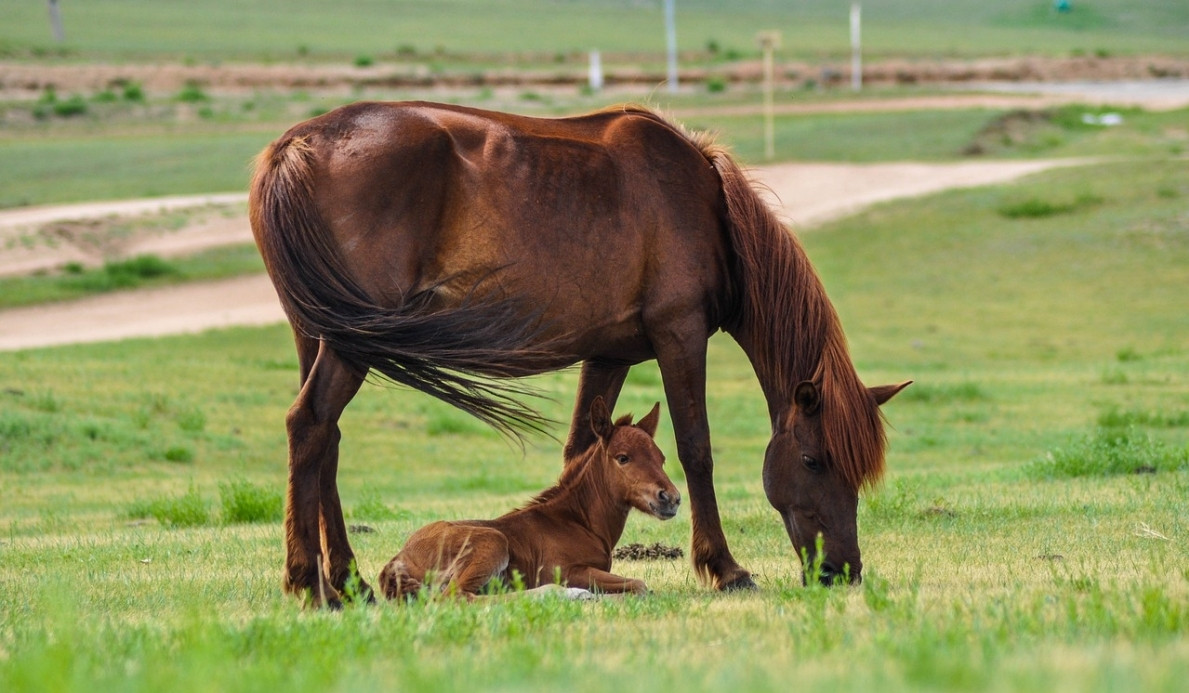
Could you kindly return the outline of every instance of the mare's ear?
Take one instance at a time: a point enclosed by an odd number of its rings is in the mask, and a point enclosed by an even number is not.
[[[820,397],[820,393],[816,385],[810,381],[801,381],[796,387],[794,393],[794,401],[797,407],[802,410],[805,415],[813,415],[819,410],[821,402]]]
[[[605,440],[609,438],[613,429],[609,411],[604,400],[601,396],[596,396],[591,405],[590,412],[591,428],[598,438]]]
[[[875,400],[877,404],[881,406],[913,382],[911,379],[898,384],[878,386],[867,388]]]
[[[655,437],[656,431],[658,426],[659,420],[660,403],[657,402],[649,413],[638,421],[636,424],[637,427],[643,430],[651,437]]]

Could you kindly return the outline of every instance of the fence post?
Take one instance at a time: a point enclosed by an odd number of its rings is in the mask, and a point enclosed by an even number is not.
[[[854,2],[851,7],[850,16],[850,27],[852,54],[851,77],[851,83],[853,91],[860,91],[862,82],[861,49],[861,8],[859,2]]]
[[[763,98],[765,146],[765,158],[770,160],[774,158],[774,51],[780,47],[781,37],[780,33],[776,31],[765,31],[757,34],[757,40],[762,50],[763,56]]]

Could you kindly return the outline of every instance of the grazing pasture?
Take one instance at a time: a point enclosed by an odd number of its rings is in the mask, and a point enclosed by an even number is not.
[[[405,0],[360,0],[339,7],[311,0],[242,3],[231,0],[209,0],[199,5],[179,1],[107,0],[102,3],[60,3],[67,41],[53,44],[44,3],[8,3],[0,33],[0,52],[18,56],[83,56],[125,60],[183,56],[193,60],[353,60],[360,56],[428,60],[438,64],[459,60],[460,54],[515,55],[542,54],[564,60],[568,54],[598,48],[606,52],[651,53],[658,64],[665,45],[661,1],[455,0],[432,2]],[[1139,3],[1128,0],[1101,0],[1073,3],[1073,13],[1059,14],[1048,1],[1010,0],[988,3],[977,0],[866,0],[863,4],[864,48],[872,56],[957,57],[1015,54],[1185,53],[1184,30],[1189,24],[1189,7],[1167,0]],[[848,3],[820,0],[783,3],[772,0],[740,0],[727,4],[711,0],[683,0],[677,4],[678,40],[682,52],[700,52],[705,60],[759,52],[754,39],[758,27],[783,31],[784,55],[836,59],[847,55]]]
[[[745,357],[728,337],[711,339],[708,395],[722,520],[737,558],[757,575],[760,591],[724,595],[700,588],[685,561],[617,561],[612,568],[647,581],[649,596],[579,603],[548,599],[469,605],[443,601],[306,613],[279,591],[283,544],[277,513],[286,472],[284,415],[297,390],[296,362],[286,328],[236,329],[184,337],[8,353],[0,369],[0,688],[7,690],[296,690],[374,688],[412,690],[738,688],[761,691],[840,686],[884,690],[1175,691],[1189,674],[1189,578],[1185,500],[1189,495],[1189,329],[1183,307],[1189,257],[1189,162],[1161,156],[1053,171],[1012,184],[887,204],[802,236],[845,325],[859,372],[870,384],[912,376],[917,383],[887,405],[890,445],[888,480],[859,503],[865,581],[851,588],[803,587],[783,529],[763,497],[759,464],[769,434],[762,397]],[[536,437],[522,450],[424,395],[368,384],[346,411],[339,483],[362,573],[371,579],[413,529],[433,520],[489,515],[523,502],[558,476],[561,442]],[[691,527],[684,511],[668,524],[631,517],[622,543],[686,545]],[[616,412],[644,414],[663,393],[656,369],[645,365],[631,373]],[[576,373],[536,377],[545,415],[567,420]],[[656,438],[669,459],[676,460],[666,411]],[[670,465],[674,482],[684,487],[679,465]]]

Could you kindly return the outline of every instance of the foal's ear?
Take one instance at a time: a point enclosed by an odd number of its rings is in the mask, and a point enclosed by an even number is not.
[[[651,437],[655,437],[656,431],[658,426],[659,420],[660,403],[657,402],[649,413],[638,421],[636,424],[637,427],[643,430]]]
[[[794,393],[794,401],[797,407],[806,415],[811,415],[816,414],[821,404],[820,393],[816,385],[811,381],[801,381],[796,387]]]
[[[877,404],[881,406],[913,382],[911,379],[902,383],[878,386],[867,388],[875,400]]]
[[[604,400],[601,396],[596,396],[591,404],[590,413],[590,418],[592,431],[601,439],[605,440],[609,438],[613,429],[609,411]]]

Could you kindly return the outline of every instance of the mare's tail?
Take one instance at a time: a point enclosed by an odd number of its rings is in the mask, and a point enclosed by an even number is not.
[[[381,593],[388,599],[402,602],[416,596],[422,589],[423,583],[409,574],[403,560],[394,557],[382,570],[378,578]]]
[[[506,383],[493,382],[490,378],[514,378],[539,372],[546,353],[539,345],[541,327],[534,311],[509,299],[500,302],[469,300],[454,308],[433,310],[429,308],[430,292],[411,295],[397,308],[385,307],[372,300],[355,280],[316,209],[313,197],[312,150],[304,138],[287,136],[271,144],[258,158],[250,192],[250,216],[254,236],[280,300],[295,330],[326,343],[347,362],[361,369],[372,369],[394,381],[430,394],[471,414],[509,435],[542,428],[545,418],[515,398],[531,391]]]

